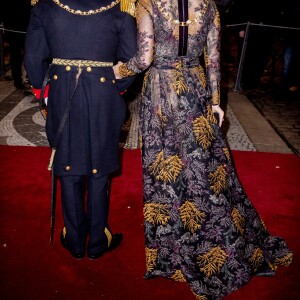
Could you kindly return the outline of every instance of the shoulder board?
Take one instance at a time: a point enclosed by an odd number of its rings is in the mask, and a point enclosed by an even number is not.
[[[120,0],[120,7],[121,11],[125,12],[129,14],[134,17],[135,17],[135,4],[137,0]]]
[[[31,0],[31,6],[33,6],[37,4],[39,0]]]

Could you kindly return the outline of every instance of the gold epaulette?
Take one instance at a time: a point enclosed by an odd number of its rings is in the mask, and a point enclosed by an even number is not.
[[[37,4],[39,0],[31,0],[31,6],[33,6]]]
[[[134,17],[135,17],[135,2],[138,0],[120,0],[120,5],[121,11],[125,12],[129,14]]]

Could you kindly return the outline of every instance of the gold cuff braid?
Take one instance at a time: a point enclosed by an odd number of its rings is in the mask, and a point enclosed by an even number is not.
[[[119,73],[123,78],[125,77],[129,77],[135,75],[135,74],[136,73],[131,70],[127,68],[127,64],[123,64],[119,66]]]

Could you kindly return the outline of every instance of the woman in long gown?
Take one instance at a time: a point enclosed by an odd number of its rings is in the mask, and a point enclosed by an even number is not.
[[[219,106],[220,85],[219,44],[220,20],[213,0],[139,0],[136,9],[139,51],[128,63],[115,65],[114,70],[117,78],[127,77],[141,72],[151,66],[145,75],[143,88],[140,97],[140,130],[142,141],[145,237],[146,243],[146,278],[161,276],[188,283],[197,299],[220,299],[241,287],[254,275],[274,275],[277,265],[289,265],[292,259],[292,254],[283,239],[270,235],[259,215],[247,197],[237,177],[231,158],[220,129],[223,113]],[[200,66],[199,58],[206,51],[206,71]],[[218,123],[214,111],[220,119]]]

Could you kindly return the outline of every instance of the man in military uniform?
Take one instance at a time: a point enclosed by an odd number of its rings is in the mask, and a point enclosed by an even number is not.
[[[61,234],[61,243],[76,259],[85,257],[86,241],[88,237],[87,252],[89,258],[95,259],[118,246],[122,239],[122,234],[113,234],[108,223],[109,199],[108,195],[109,175],[118,168],[118,141],[126,109],[123,99],[119,94],[129,86],[133,79],[125,80],[116,80],[112,68],[115,62],[128,60],[136,53],[136,25],[133,16],[120,10],[120,0],[40,0],[33,9],[26,37],[25,58],[25,67],[37,97],[42,87],[45,75],[47,74],[49,90],[47,111],[46,131],[50,146],[56,151],[53,161],[53,173],[60,177],[61,186],[62,206],[65,226]]]

